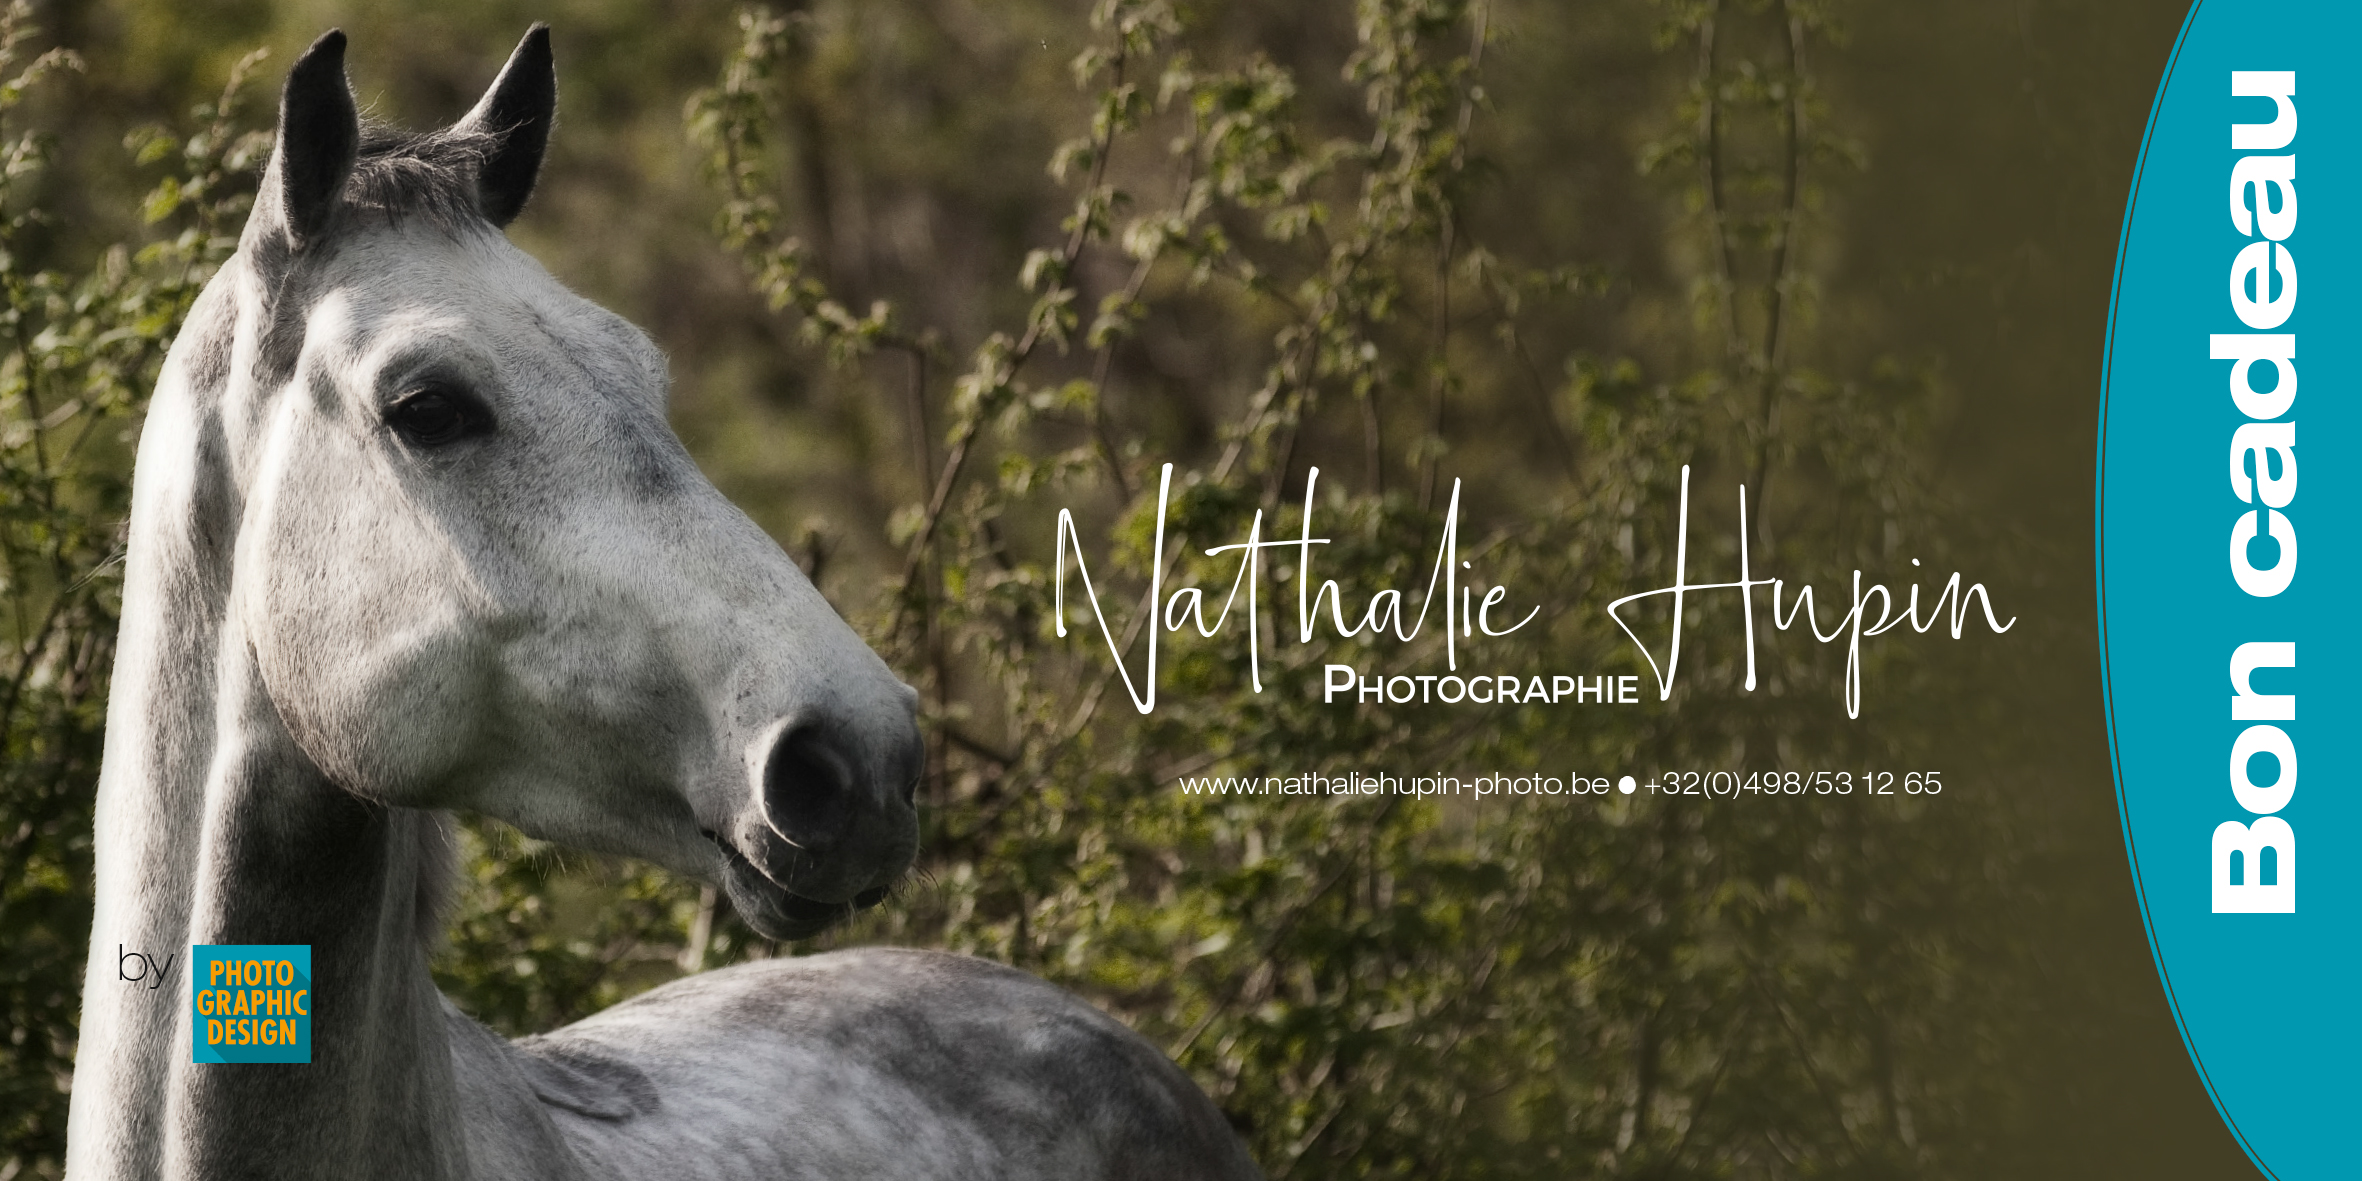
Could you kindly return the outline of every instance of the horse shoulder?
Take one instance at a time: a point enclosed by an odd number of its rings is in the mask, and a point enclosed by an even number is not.
[[[961,955],[896,949],[867,949],[739,965],[675,982],[553,1033],[515,1043],[521,1055],[563,1067],[530,1083],[589,1175],[646,1178],[908,1178],[1241,1179],[1261,1176],[1221,1114],[1181,1070],[1131,1031],[1073,995],[1005,966]]]

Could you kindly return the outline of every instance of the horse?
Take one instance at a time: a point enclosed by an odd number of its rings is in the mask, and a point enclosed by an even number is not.
[[[167,358],[136,452],[119,647],[96,808],[96,904],[68,1134],[67,1175],[80,1181],[160,1178],[1248,1178],[1259,1174],[1217,1108],[1162,1054],[1082,1000],[1012,969],[946,953],[883,949],[769,960],[690,976],[549,1034],[507,1042],[464,1015],[434,988],[426,962],[452,874],[448,813],[467,808],[553,841],[640,857],[715,883],[756,930],[790,941],[879,902],[916,856],[915,782],[923,761],[913,694],[832,610],[783,552],[703,478],[666,422],[666,361],[643,332],[563,287],[504,236],[534,189],[556,104],[548,29],[535,25],[475,107],[449,128],[416,134],[360,120],[344,71],[344,34],[331,30],[293,64],[281,94],[277,140],[236,252],[200,294]],[[186,965],[195,944],[308,944],[312,956],[309,1064],[196,1063],[188,989],[122,985],[125,948]]]

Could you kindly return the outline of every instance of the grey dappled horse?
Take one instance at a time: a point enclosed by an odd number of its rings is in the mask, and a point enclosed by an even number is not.
[[[665,423],[665,362],[639,330],[567,291],[501,235],[534,186],[556,99],[548,38],[536,27],[474,110],[452,128],[419,136],[359,123],[333,31],[295,63],[283,92],[277,146],[237,254],[203,292],[170,354],[139,448],[117,669],[97,809],[98,896],[69,1132],[69,1175],[77,1181],[129,1178],[1250,1177],[1255,1170],[1213,1106],[1162,1056],[1088,1005],[1023,974],[960,956],[877,950],[746,965],[677,982],[558,1032],[510,1044],[458,1013],[433,989],[425,958],[450,866],[440,808],[472,808],[553,840],[636,855],[719,882],[747,921],[776,938],[798,938],[882,897],[915,855],[913,698],[769,540],[703,479]],[[193,1065],[186,964],[191,943],[302,943],[313,948],[313,1060],[309,1065]],[[172,956],[183,970],[158,991],[117,979],[118,948]]]

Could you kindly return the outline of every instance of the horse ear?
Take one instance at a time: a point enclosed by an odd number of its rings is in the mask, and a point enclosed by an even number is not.
[[[318,240],[329,227],[356,158],[359,138],[358,113],[342,67],[347,37],[333,28],[311,45],[290,70],[282,93],[277,142],[270,168],[275,172],[286,232],[297,249]]]
[[[505,227],[519,215],[533,191],[553,120],[556,98],[556,81],[547,25],[536,23],[526,34],[483,98],[459,123],[460,128],[490,135],[494,142],[478,173],[479,204],[484,216],[496,226]]]

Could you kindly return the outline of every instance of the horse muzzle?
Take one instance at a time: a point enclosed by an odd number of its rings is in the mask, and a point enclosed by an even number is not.
[[[803,938],[882,900],[911,864],[918,844],[914,792],[925,758],[916,722],[899,710],[889,720],[858,727],[843,717],[822,713],[787,717],[771,726],[749,757],[752,798],[725,834],[709,833],[726,856],[723,884],[734,905],[749,923],[773,939]]]

